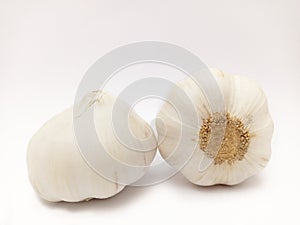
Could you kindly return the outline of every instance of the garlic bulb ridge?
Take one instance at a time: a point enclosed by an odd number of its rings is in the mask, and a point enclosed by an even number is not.
[[[114,136],[111,118],[115,98],[107,93],[99,91],[88,94],[83,100],[85,102],[82,112],[79,116],[83,116],[86,111],[85,106],[94,107],[94,122],[99,140],[107,153],[114,159],[121,161],[114,165],[110,164],[106,167],[107,161],[96,154],[94,158],[97,163],[105,165],[106,173],[100,173],[94,168],[90,166],[80,150],[74,132],[73,107],[67,109],[50,120],[33,136],[29,144],[27,154],[27,161],[29,177],[32,185],[37,193],[43,198],[49,201],[62,201],[75,202],[97,198],[101,199],[110,197],[120,192],[127,184],[119,182],[119,178],[123,176],[132,176],[131,179],[137,179],[145,173],[147,168],[151,163],[156,153],[156,140],[149,125],[132,110],[130,114],[130,126],[135,136],[135,140],[128,135],[128,142],[137,143],[136,146],[143,150],[148,149],[150,151],[133,151],[126,145],[119,143],[118,139]],[[136,172],[137,176],[130,174],[125,174],[121,169],[121,162],[133,167],[131,171]],[[148,146],[144,146],[138,141],[148,138]],[[120,112],[116,112],[116,116],[127,110],[121,108]],[[127,108],[125,103],[121,106]]]

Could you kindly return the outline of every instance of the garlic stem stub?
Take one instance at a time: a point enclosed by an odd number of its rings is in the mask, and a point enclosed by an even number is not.
[[[253,81],[243,76],[230,75],[216,69],[211,69],[212,74],[216,80],[219,87],[224,97],[225,112],[213,112],[203,90],[197,86],[195,82],[192,78],[188,77],[178,83],[178,87],[183,90],[193,103],[197,111],[197,115],[200,122],[192,127],[188,126],[189,132],[182,133],[180,130],[187,125],[181,123],[179,115],[177,115],[176,110],[172,110],[168,103],[164,104],[157,116],[157,120],[164,123],[158,122],[156,124],[158,135],[159,150],[162,156],[171,166],[176,167],[178,161],[180,156],[179,152],[189,151],[190,146],[197,146],[185,164],[180,170],[183,175],[192,183],[203,186],[209,186],[217,184],[235,185],[256,174],[266,166],[270,158],[271,152],[271,142],[273,131],[273,122],[269,113],[266,96],[258,85]],[[201,169],[201,164],[210,160],[212,161],[205,169]],[[216,140],[221,140],[217,151],[214,151]],[[180,140],[184,140],[185,145],[180,144]],[[172,91],[169,98],[172,99]],[[185,138],[180,136],[185,134]]]
[[[148,138],[148,142],[149,146],[139,146],[144,151],[133,151],[125,144],[120,143],[118,139],[114,134],[111,120],[113,106],[116,100],[112,95],[101,91],[96,91],[89,94],[84,98],[82,104],[84,109],[81,116],[85,116],[86,110],[93,108],[94,120],[98,138],[106,152],[117,163],[106,165],[102,158],[94,158],[97,163],[105,165],[107,174],[101,173],[93,168],[85,158],[82,149],[79,148],[74,131],[73,107],[70,107],[47,122],[38,131],[32,138],[29,144],[27,154],[27,161],[29,177],[33,187],[40,197],[46,200],[56,202],[60,201],[77,202],[94,198],[103,199],[113,196],[123,190],[127,184],[122,183],[118,181],[119,177],[126,176],[122,170],[122,163],[132,167],[133,174],[127,174],[131,180],[135,181],[145,174],[153,159],[156,153],[156,140],[150,127],[146,122],[133,111],[130,111],[130,116],[129,125],[135,137],[126,141],[135,142]],[[124,111],[120,109],[120,112],[114,112],[116,116]],[[124,103],[125,108],[129,106]],[[151,149],[145,152],[144,149]]]

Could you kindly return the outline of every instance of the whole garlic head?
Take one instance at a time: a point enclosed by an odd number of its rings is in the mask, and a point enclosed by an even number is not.
[[[135,147],[139,148],[144,151],[133,150],[127,145],[121,143],[115,135],[112,123],[112,111],[116,99],[108,93],[98,91],[89,94],[81,102],[83,108],[85,108],[79,117],[84,117],[86,110],[93,108],[94,117],[93,117],[96,133],[107,155],[100,151],[98,155],[92,156],[96,163],[101,164],[105,167],[105,171],[102,173],[92,166],[85,157],[85,152],[79,146],[75,133],[73,115],[73,107],[69,108],[48,121],[33,137],[28,145],[27,160],[29,177],[32,185],[37,193],[43,198],[49,201],[62,201],[75,202],[97,198],[102,199],[110,197],[120,192],[128,183],[124,183],[120,179],[128,175],[132,182],[140,178],[146,172],[147,168],[151,163],[156,153],[156,140],[149,125],[133,111],[130,111],[129,127],[134,135],[126,135],[128,143],[136,143]],[[121,117],[121,114],[126,112],[129,106],[123,102],[119,111],[114,112],[116,117]],[[126,174],[123,169],[122,163],[130,167],[134,174]],[[112,161],[118,161],[115,164],[110,162],[108,157],[112,158]],[[141,141],[145,139],[149,140],[146,143]]]
[[[163,158],[172,166],[180,170],[183,175],[190,181],[195,184],[203,186],[207,186],[218,184],[235,185],[258,173],[269,161],[271,153],[271,140],[273,132],[273,123],[269,112],[266,98],[263,92],[257,84],[245,77],[241,76],[228,75],[219,70],[211,69],[211,72],[214,76],[224,98],[224,102],[225,112],[212,112],[210,105],[203,90],[198,87],[192,78],[188,77],[181,81],[177,85],[188,97],[192,101],[196,111],[199,122],[192,125],[183,124],[176,110],[173,110],[171,104],[165,103],[157,116],[157,120],[156,124],[158,135],[159,150]],[[184,152],[192,152],[191,156],[187,159],[183,167],[179,167],[180,158],[183,158]],[[213,150],[215,140],[220,140],[217,151]],[[182,100],[182,107],[189,111],[189,105]],[[210,162],[203,170],[201,163]],[[168,99],[172,99],[174,93],[172,91]],[[187,132],[181,133],[183,126]],[[195,149],[191,151],[193,145]]]

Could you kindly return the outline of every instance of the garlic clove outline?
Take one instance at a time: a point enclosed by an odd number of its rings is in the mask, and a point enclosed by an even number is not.
[[[185,92],[194,105],[198,116],[199,122],[193,126],[188,126],[181,123],[180,119],[175,110],[171,110],[170,104],[165,103],[156,117],[165,123],[156,123],[158,134],[159,151],[164,159],[172,166],[178,169],[192,183],[203,186],[209,186],[217,184],[235,185],[256,174],[264,168],[270,159],[271,153],[271,141],[274,127],[273,122],[268,110],[268,106],[266,97],[261,88],[253,81],[245,77],[226,74],[219,70],[215,69],[211,69],[211,73],[213,74],[224,97],[225,110],[226,114],[218,113],[213,113],[207,100],[206,95],[196,84],[190,77],[186,78],[178,83],[178,87]],[[209,149],[205,149],[210,139],[213,143],[214,138],[222,138],[222,144],[217,155],[210,154]],[[212,126],[219,127],[213,123],[220,117],[227,118],[223,124],[225,137],[217,133],[211,134]],[[196,146],[192,154],[183,167],[179,168],[178,163],[182,154],[193,146]],[[204,170],[199,169],[204,160],[212,158],[213,162]],[[186,129],[183,138],[181,132],[183,126]],[[173,92],[170,92],[169,100],[172,98]],[[182,107],[187,107],[184,101]]]

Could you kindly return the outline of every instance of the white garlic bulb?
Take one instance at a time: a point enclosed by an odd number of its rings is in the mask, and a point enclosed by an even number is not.
[[[129,112],[129,125],[130,129],[134,135],[126,135],[128,143],[123,143],[116,137],[114,128],[112,124],[112,113],[114,104],[116,99],[107,93],[99,91],[87,95],[83,100],[80,107],[87,107],[79,117],[83,117],[86,111],[93,108],[95,130],[98,138],[108,155],[104,158],[104,153],[100,151],[95,154],[90,152],[96,164],[100,164],[104,166],[104,172],[96,170],[86,159],[79,149],[78,141],[75,137],[73,114],[73,108],[68,109],[51,119],[34,135],[29,144],[27,155],[27,161],[30,181],[36,192],[43,198],[49,201],[61,201],[76,202],[93,198],[97,198],[101,199],[110,197],[121,191],[128,183],[125,182],[128,175],[129,177],[128,181],[133,182],[143,176],[147,168],[151,163],[156,153],[157,143],[150,126],[133,111]],[[114,116],[121,118],[128,110],[129,106],[123,102]],[[127,171],[123,169],[123,165],[130,167],[131,174],[126,174]],[[130,148],[128,144],[135,143],[135,149]],[[88,131],[86,135],[91,135]],[[142,141],[147,139],[147,143]]]
[[[225,112],[212,112],[210,105],[203,90],[200,89],[190,77],[186,78],[177,85],[188,97],[193,102],[198,118],[199,123],[191,124],[182,124],[180,117],[170,104],[165,103],[157,116],[157,120],[156,124],[158,135],[159,150],[163,158],[171,165],[176,168],[191,182],[198,185],[207,186],[218,184],[235,185],[258,173],[263,168],[264,168],[269,160],[271,152],[271,140],[273,132],[273,123],[268,110],[267,100],[263,92],[256,83],[243,76],[236,76],[225,74],[221,71],[211,68],[211,72],[214,76],[224,98],[224,104]],[[185,164],[181,168],[178,164],[186,151],[192,152],[191,157],[187,158]],[[215,153],[209,148],[209,144],[214,147],[214,140],[220,140],[220,146]],[[189,111],[188,104],[182,101],[182,107]],[[201,164],[210,161],[205,169],[201,169]],[[193,146],[195,146],[195,150],[189,151]],[[174,97],[171,91],[170,98]],[[186,130],[182,134],[182,128]],[[184,115],[188,118],[190,115]]]

